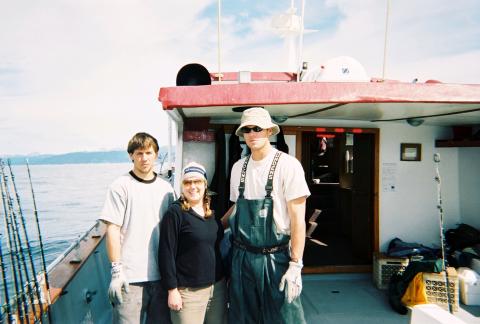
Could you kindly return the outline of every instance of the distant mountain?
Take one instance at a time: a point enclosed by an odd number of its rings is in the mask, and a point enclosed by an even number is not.
[[[55,155],[51,154],[31,155],[25,155],[21,156],[19,155],[7,157],[6,158],[10,159],[12,164],[25,164],[25,160],[28,158],[29,164],[74,164],[97,163],[124,163],[130,161],[127,151],[115,150],[117,151],[106,151],[84,152],[74,152]],[[163,160],[163,157],[168,153],[168,147],[160,147],[159,154],[159,160]]]

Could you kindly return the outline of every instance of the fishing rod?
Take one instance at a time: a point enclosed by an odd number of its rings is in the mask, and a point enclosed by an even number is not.
[[[13,314],[11,309],[9,293],[7,280],[6,267],[4,263],[2,250],[2,246],[3,236],[1,232],[0,234],[0,266],[3,284],[4,295],[6,307],[6,314],[8,318],[8,323],[10,324],[14,322]]]
[[[23,313],[24,309],[21,302],[19,298],[22,295],[20,290],[19,277],[20,273],[17,262],[16,257],[18,257],[18,250],[13,248],[16,247],[16,242],[13,237],[13,229],[9,212],[7,205],[6,182],[3,165],[3,162],[0,158],[0,175],[1,179],[0,183],[2,199],[4,210],[5,225],[8,236],[7,244],[8,246],[10,259],[12,267],[12,276],[14,281],[15,297],[15,302],[17,307],[17,311],[20,316],[21,323],[23,323],[24,314]]]
[[[8,176],[4,169],[4,164],[2,160],[0,164],[2,170],[7,201],[9,213],[11,219],[10,223],[13,228],[14,247],[15,246],[17,261],[20,283],[20,288],[23,309],[24,311],[24,316],[28,324],[29,322],[29,306],[28,301],[26,295],[30,297],[32,308],[34,301],[33,294],[31,291],[29,283],[29,277],[27,265],[23,247],[21,235],[19,227],[18,218],[14,208],[13,200],[10,193],[8,182]],[[24,281],[23,273],[25,273],[25,279]],[[23,271],[21,270],[23,265]]]
[[[49,280],[46,263],[44,251],[43,241],[40,227],[37,207],[36,202],[35,195],[33,187],[31,175],[28,159],[26,159],[26,164],[30,187],[32,196],[34,211],[35,220],[36,224],[40,248],[43,269],[45,280],[45,285],[47,292],[47,307],[51,305],[51,300]],[[52,321],[50,312],[47,308],[48,319],[50,324]]]
[[[8,174],[5,178],[6,182],[5,186],[6,186],[7,201],[11,219],[14,221],[11,223],[13,227],[13,232],[14,242],[16,247],[17,253],[17,262],[19,266],[18,268],[21,287],[21,293],[22,303],[25,313],[25,317],[28,324],[29,320],[30,309],[27,297],[30,298],[31,304],[33,308],[34,299],[29,282],[29,274],[23,246],[18,217],[14,209],[13,201],[8,185]]]
[[[27,248],[27,252],[29,259],[33,277],[32,277],[38,302],[40,312],[39,313],[41,318],[42,309],[41,294],[39,284],[36,278],[36,270],[32,253],[32,250],[29,239],[24,215],[21,205],[20,196],[18,192],[13,171],[11,165],[10,159],[8,159],[7,163],[9,170],[11,183],[12,183],[16,199],[18,209],[18,213],[19,213],[25,241]],[[25,272],[27,279],[29,294],[33,311],[34,318],[37,320],[37,315],[35,307],[35,299],[34,294],[31,290],[30,281],[28,280],[29,276],[28,269],[25,263]],[[24,259],[24,255],[22,252],[22,256]]]
[[[449,290],[450,286],[449,277],[447,269],[448,269],[448,264],[447,260],[445,256],[445,245],[446,245],[444,232],[445,233],[443,221],[443,210],[442,206],[441,185],[441,179],[439,170],[440,156],[439,152],[434,154],[435,172],[435,180],[437,184],[437,208],[439,212],[439,216],[440,222],[439,221],[440,228],[441,250],[444,269],[445,273],[445,277],[446,291],[449,313],[453,313],[452,307],[452,303]]]

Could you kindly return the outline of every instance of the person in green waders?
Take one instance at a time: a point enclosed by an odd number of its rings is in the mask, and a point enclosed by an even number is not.
[[[269,114],[264,108],[256,107],[245,110],[241,119],[241,124],[234,134],[243,138],[251,151],[250,155],[236,162],[232,169],[230,187],[231,191],[230,200],[235,203],[224,216],[222,220],[225,226],[230,226],[232,234],[232,253],[231,276],[229,288],[230,300],[229,323],[306,323],[300,297],[302,289],[301,270],[303,266],[302,259],[305,243],[305,200],[310,194],[300,162],[295,158],[272,147],[268,138],[279,133],[279,126],[273,123]]]

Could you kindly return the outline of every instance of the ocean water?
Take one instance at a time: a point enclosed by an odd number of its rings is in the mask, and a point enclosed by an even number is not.
[[[131,170],[131,163],[119,163],[117,164],[76,164],[54,165],[30,165],[33,186],[47,265],[53,261],[77,239],[91,227],[99,216],[105,199],[108,186],[119,176]],[[13,172],[27,229],[27,233],[35,261],[35,265],[37,272],[42,269],[39,242],[33,210],[33,203],[26,165],[12,165]],[[5,214],[3,204],[0,199],[0,232],[3,261],[2,267],[9,283],[12,282],[12,272],[9,253],[8,236],[5,225]],[[13,186],[9,186],[10,195],[16,207],[16,199]],[[0,282],[0,300],[3,301],[3,284]],[[25,256],[29,265],[28,256],[25,250]],[[18,217],[18,222],[21,228],[21,219]],[[9,176],[8,166],[5,170]]]

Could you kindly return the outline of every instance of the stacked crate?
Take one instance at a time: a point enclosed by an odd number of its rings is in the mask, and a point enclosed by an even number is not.
[[[423,281],[428,302],[431,303],[436,304],[448,311],[448,302],[446,284],[445,275],[444,271],[440,273],[423,273]],[[457,273],[454,267],[449,267],[447,271],[448,271],[448,275],[449,287],[448,291],[453,311],[458,311],[459,303],[459,283]]]
[[[398,273],[402,273],[409,264],[409,258],[404,258],[390,257],[385,255],[381,253],[375,252],[373,258],[373,276],[374,282],[377,288],[382,289],[387,289],[391,278],[394,274]]]

